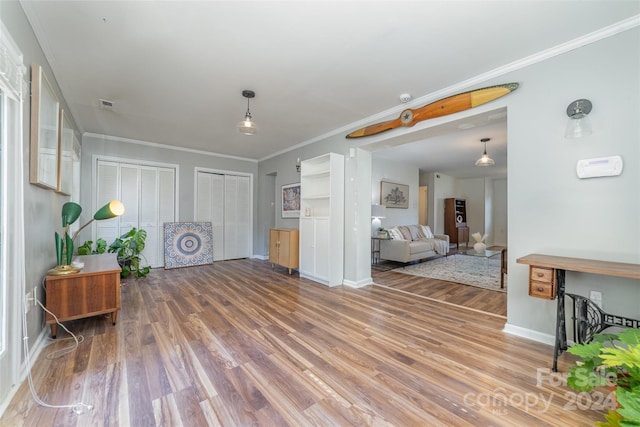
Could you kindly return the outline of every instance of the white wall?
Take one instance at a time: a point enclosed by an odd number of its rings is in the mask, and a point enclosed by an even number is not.
[[[492,212],[492,225],[490,233],[494,236],[491,240],[494,245],[506,246],[508,239],[508,199],[507,194],[508,188],[507,183],[507,179],[497,179],[493,181],[493,200],[491,212]]]
[[[529,297],[527,293],[528,267],[514,263],[516,259],[530,253],[535,253],[633,263],[640,263],[640,126],[640,28],[630,30],[512,73],[499,80],[521,82],[520,88],[508,97],[509,168],[508,172],[509,266],[508,325],[549,334],[554,334],[556,302]],[[587,295],[592,288],[602,291],[605,310],[633,317],[640,317],[640,281],[581,274],[567,274],[567,291]],[[590,116],[594,131],[593,135],[577,140],[565,140],[563,134],[567,119],[565,111],[568,104],[578,98],[589,98],[594,104]],[[624,172],[618,177],[588,179],[582,180],[576,177],[575,167],[578,160],[614,154],[621,155],[624,161]]]
[[[373,159],[371,177],[371,204],[381,204],[380,195],[380,185],[381,181],[391,182],[401,184],[409,185],[409,205],[408,209],[391,208],[386,208],[386,218],[381,220],[383,227],[390,228],[396,225],[418,224],[418,207],[419,171],[417,167],[409,166],[405,164],[382,159],[377,159],[374,154]]]

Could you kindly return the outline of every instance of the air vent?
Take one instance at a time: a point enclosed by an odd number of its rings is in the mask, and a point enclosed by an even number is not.
[[[105,99],[99,99],[99,104],[101,109],[112,109],[114,104],[113,102]]]

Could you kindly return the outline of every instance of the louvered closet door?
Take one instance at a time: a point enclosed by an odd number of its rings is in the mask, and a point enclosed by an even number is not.
[[[114,162],[98,161],[97,176],[97,206],[101,207],[109,201],[115,199],[121,200],[125,207],[125,213],[118,218],[96,222],[97,237],[103,237],[109,245],[117,237],[125,233],[134,227],[148,231],[144,249],[142,253],[151,267],[162,267],[164,263],[164,222],[173,222],[175,218],[175,169]]]
[[[205,172],[198,172],[197,179],[196,212],[195,221],[211,221],[213,230],[214,261],[249,257],[251,253],[250,194],[250,178],[243,176],[228,175]]]
[[[239,176],[225,175],[225,215],[224,228],[225,230],[224,251],[226,259],[233,259],[250,257],[250,233],[249,190],[249,178],[244,176]]]

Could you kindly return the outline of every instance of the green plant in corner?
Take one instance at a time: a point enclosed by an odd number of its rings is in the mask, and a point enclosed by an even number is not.
[[[93,246],[93,241],[89,240],[77,248],[78,255],[104,254],[107,249],[107,241],[101,238],[97,238],[95,249],[91,247]]]
[[[596,334],[590,343],[573,345],[566,351],[580,357],[576,366],[570,367],[567,379],[567,384],[576,391],[587,392],[597,387],[607,385],[614,388],[614,394],[618,407],[611,409],[605,417],[607,421],[596,423],[601,426],[640,426],[640,329],[630,328],[619,333],[613,334]]]
[[[117,258],[122,270],[121,275],[124,278],[132,274],[137,278],[146,277],[150,271],[150,265],[142,266],[141,264],[144,257],[141,252],[144,250],[147,233],[144,229],[139,229],[133,228],[114,240],[108,248],[108,253],[117,253]]]

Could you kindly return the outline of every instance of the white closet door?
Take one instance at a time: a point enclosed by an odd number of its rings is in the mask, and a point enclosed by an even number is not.
[[[96,193],[97,197],[96,202],[96,210],[112,200],[120,200],[118,188],[119,170],[118,163],[104,162],[99,162],[97,169],[98,178],[96,179],[97,184]],[[98,221],[94,222],[96,229],[96,238],[100,237],[106,240],[108,245],[112,242],[120,235],[119,230],[119,218],[113,218],[111,219]],[[85,212],[88,221],[92,213]],[[84,242],[75,242],[79,246]]]
[[[175,188],[175,170],[167,168],[158,168],[158,175],[159,190],[158,209],[159,247],[158,259],[161,265],[164,266],[164,222],[175,222],[175,197],[176,193]]]
[[[143,254],[150,266],[155,267],[163,266],[163,259],[159,258],[159,245],[160,243],[158,221],[158,173],[157,168],[142,167],[140,170],[140,191],[139,220],[138,225],[140,229],[144,229],[147,233],[147,237],[145,241],[145,247]]]
[[[173,222],[175,218],[175,169],[105,161],[99,160],[97,167],[97,174],[96,203],[98,208],[114,199],[121,200],[125,207],[125,213],[120,217],[96,222],[97,237],[103,237],[109,245],[117,237],[135,227],[147,231],[144,251],[142,253],[151,267],[162,267],[164,263],[164,251],[163,226],[164,222]]]
[[[225,215],[224,228],[225,231],[224,248],[225,259],[233,259],[250,257],[250,227],[249,220],[250,216],[249,209],[249,178],[242,176],[225,175],[224,210]]]
[[[250,178],[245,176],[228,175],[204,172],[198,172],[197,179],[196,221],[211,221],[213,230],[213,261],[250,257],[251,253],[250,192]]]

